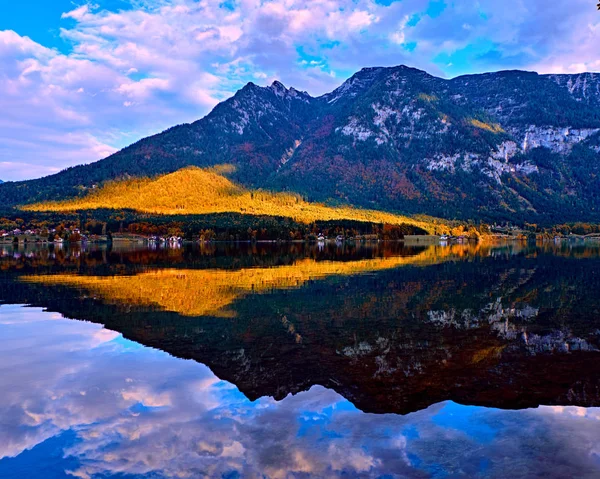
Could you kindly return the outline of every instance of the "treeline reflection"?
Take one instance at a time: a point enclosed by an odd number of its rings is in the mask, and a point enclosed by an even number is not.
[[[0,300],[42,306],[70,317],[100,323],[132,340],[207,364],[220,378],[233,382],[251,399],[267,395],[280,399],[319,384],[336,390],[364,411],[408,413],[444,400],[506,408],[518,408],[552,404],[590,406],[600,404],[600,301],[600,258],[597,248],[565,244],[539,247],[518,244],[499,247],[471,245],[405,247],[397,242],[354,246],[318,245],[213,245],[208,248],[183,248],[178,250],[106,249],[8,252],[1,257]]]

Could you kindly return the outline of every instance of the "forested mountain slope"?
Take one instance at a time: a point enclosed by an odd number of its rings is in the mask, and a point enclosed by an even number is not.
[[[111,179],[150,176],[172,172],[187,166],[235,165],[235,171],[228,177],[246,187],[298,192],[310,201],[323,201],[405,213],[424,213],[448,218],[542,222],[600,221],[600,75],[591,73],[576,75],[539,75],[531,72],[507,71],[442,79],[412,68],[402,66],[387,68],[364,68],[332,92],[317,98],[275,82],[267,88],[250,83],[205,117],[191,124],[180,125],[140,141],[99,162],[73,168],[39,180],[6,183],[0,186],[0,201],[7,206],[86,195],[90,189]]]

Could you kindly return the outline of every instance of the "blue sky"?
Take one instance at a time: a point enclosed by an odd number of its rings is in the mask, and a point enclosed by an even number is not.
[[[446,77],[493,70],[518,68],[547,73],[599,71],[600,17],[593,0],[559,0],[550,3],[539,0],[336,0],[98,0],[89,3],[79,0],[0,2],[0,180],[16,180],[43,176],[76,164],[98,160],[140,138],[177,124],[196,120],[249,81],[265,85],[276,79],[315,95],[330,91],[361,67],[406,64]]]
[[[202,471],[209,477],[471,477],[593,477],[599,468],[600,408],[544,406],[534,409],[515,411],[459,405],[448,401],[407,415],[363,413],[334,391],[318,386],[277,401],[267,396],[250,402],[237,387],[216,377],[207,366],[191,360],[179,360],[160,350],[142,347],[95,323],[70,320],[38,308],[1,305],[0,314],[0,372],[0,415],[3,419],[0,441],[0,477],[5,478],[41,478],[68,477],[79,478],[118,477],[125,478],[190,477],[189,472]]]
[[[20,2],[4,1],[0,7],[0,30],[13,30],[22,36],[26,36],[38,43],[47,47],[56,49],[65,55],[72,52],[71,43],[61,36],[61,28],[75,28],[75,21],[60,17],[67,12],[86,2],[74,2],[70,0],[54,0],[50,1],[34,0]],[[128,10],[132,9],[132,3],[126,0],[108,0],[93,3],[98,6],[111,11]]]

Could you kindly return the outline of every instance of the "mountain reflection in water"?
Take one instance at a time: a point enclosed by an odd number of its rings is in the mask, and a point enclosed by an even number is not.
[[[0,478],[108,477],[330,477],[335,475],[375,477],[385,473],[400,477],[534,477],[596,477],[599,470],[600,410],[574,407],[542,407],[533,410],[509,411],[471,407],[445,402],[406,416],[364,414],[334,391],[318,386],[278,402],[266,397],[251,403],[235,386],[216,377],[204,364],[179,360],[160,351],[139,346],[98,325],[62,319],[58,314],[3,305],[0,309],[0,365],[3,394],[0,400]]]
[[[0,302],[48,308],[0,307],[0,385],[4,393],[0,405],[0,477],[128,477],[222,477],[377,476],[386,473],[401,477],[532,477],[597,477],[600,473],[600,412],[591,406],[600,406],[600,249],[588,246],[508,247],[462,246],[409,248],[393,243],[370,246],[224,245],[167,250],[127,249],[0,249]],[[27,475],[33,465],[47,474]]]

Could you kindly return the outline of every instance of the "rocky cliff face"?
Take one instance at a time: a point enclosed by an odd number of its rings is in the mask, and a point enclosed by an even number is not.
[[[568,90],[569,93],[575,100],[584,104],[589,104],[596,105],[600,104],[600,74],[596,73],[581,73],[583,74],[567,75],[549,75],[549,78],[555,82],[560,86]]]
[[[539,75],[529,72],[513,71],[463,76],[448,81],[409,67],[365,68],[332,92],[317,98],[275,82],[266,88],[249,83],[233,97],[218,105],[208,116],[190,125],[181,125],[141,141],[104,160],[36,181],[1,186],[0,201],[13,204],[78,195],[92,185],[123,176],[143,176],[170,172],[189,165],[208,166],[227,162],[237,166],[233,179],[248,186],[297,191],[312,200],[341,202],[409,213],[426,213],[450,218],[547,222],[578,221],[600,221],[600,76],[595,74],[569,75]]]
[[[322,199],[334,199],[365,205],[396,209],[415,213],[424,212],[446,217],[525,220],[537,220],[551,222],[597,218],[599,214],[598,196],[591,192],[599,188],[600,110],[589,79],[585,82],[581,77],[546,76],[525,72],[502,72],[444,80],[407,67],[364,69],[333,92],[317,99],[321,114],[318,124],[320,136],[316,141],[311,131],[272,184],[278,187],[291,187],[309,195],[319,191]],[[305,180],[307,175],[318,184],[318,190]]]

